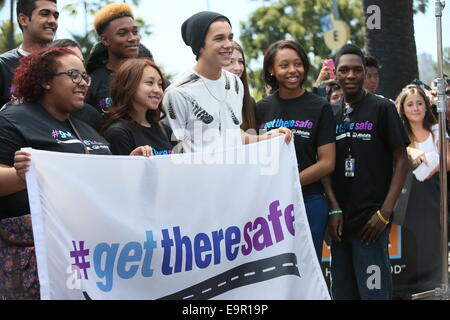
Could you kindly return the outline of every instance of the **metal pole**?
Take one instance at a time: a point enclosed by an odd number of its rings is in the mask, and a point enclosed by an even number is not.
[[[440,141],[439,145],[440,159],[440,215],[442,252],[441,253],[442,262],[441,287],[433,290],[411,295],[411,299],[415,300],[427,298],[433,295],[441,298],[441,300],[450,300],[450,295],[448,281],[448,230],[447,221],[448,217],[447,196],[447,148],[446,129],[446,82],[443,77],[443,59],[442,36],[442,12],[446,3],[439,0],[435,0],[435,10],[437,37],[438,61],[438,78],[436,78],[438,94],[437,110],[439,115],[439,131]]]
[[[338,4],[337,0],[333,0],[333,6],[332,10],[333,14],[335,20],[340,20],[340,16],[339,11]]]
[[[438,60],[438,77],[437,81],[438,85],[438,105],[439,121],[440,143],[440,214],[441,229],[442,261],[442,279],[441,288],[436,288],[436,295],[446,300],[450,299],[448,284],[448,240],[447,236],[448,230],[447,221],[448,217],[447,196],[447,148],[446,129],[446,97],[445,93],[446,87],[446,83],[443,77],[443,59],[442,36],[442,11],[446,3],[439,0],[435,0],[435,9],[437,36]]]
[[[84,21],[85,27],[84,25],[85,31],[85,35],[89,34],[88,33],[88,12],[87,1],[83,1],[84,11]]]

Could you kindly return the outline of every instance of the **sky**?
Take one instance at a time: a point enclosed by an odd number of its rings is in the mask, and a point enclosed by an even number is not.
[[[197,12],[207,10],[218,12],[230,18],[235,35],[235,39],[239,40],[240,32],[240,22],[247,20],[251,13],[265,2],[261,0],[144,0],[135,15],[142,17],[151,25],[152,36],[143,37],[142,41],[151,51],[157,64],[163,66],[164,70],[174,75],[181,73],[195,65],[195,57],[190,48],[185,45],[181,36],[181,23]],[[416,42],[418,54],[426,52],[432,55],[435,61],[437,56],[436,35],[436,22],[434,4],[435,0],[429,0],[430,4],[426,14],[417,14],[414,18]],[[66,13],[62,12],[57,38],[71,37],[69,32],[83,33],[84,27],[84,20],[80,5],[80,15],[76,18],[71,17]],[[450,47],[450,5],[443,12],[443,41],[444,47]],[[0,13],[0,22],[9,18],[9,0]],[[57,6],[61,9],[66,3],[74,1],[59,0]],[[381,20],[381,28],[383,23]]]

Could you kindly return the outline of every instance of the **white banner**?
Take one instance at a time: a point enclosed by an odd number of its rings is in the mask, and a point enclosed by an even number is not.
[[[330,299],[315,252],[302,199],[293,144],[286,145],[280,137],[264,142],[231,149],[213,158],[200,154],[185,154],[165,156],[155,156],[151,158],[68,154],[31,150],[32,166],[27,178],[42,299],[175,299],[179,300],[200,299]]]

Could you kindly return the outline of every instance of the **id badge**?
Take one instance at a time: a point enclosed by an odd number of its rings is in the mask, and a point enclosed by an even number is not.
[[[353,158],[346,158],[345,161],[345,177],[348,177],[353,178],[355,175],[355,159]]]

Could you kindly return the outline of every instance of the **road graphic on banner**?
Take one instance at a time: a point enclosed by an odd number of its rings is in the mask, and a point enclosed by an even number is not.
[[[213,298],[219,295],[237,288],[287,275],[293,275],[301,277],[297,263],[297,257],[293,252],[276,256],[247,263],[232,269],[219,275],[206,280],[200,283],[170,295],[161,298],[156,300],[205,300]],[[92,300],[86,291],[82,293],[86,300]]]
[[[295,275],[301,278],[297,264],[297,256],[293,253],[288,253],[244,264],[200,283],[170,295],[163,297],[157,300],[203,300],[210,299],[214,297],[237,288],[287,275]]]

